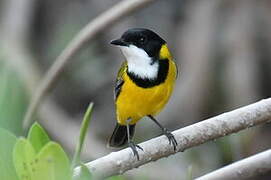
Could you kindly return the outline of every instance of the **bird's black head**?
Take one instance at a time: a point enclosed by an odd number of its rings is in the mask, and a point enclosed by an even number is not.
[[[130,29],[123,33],[123,34],[120,39],[118,39],[111,41],[111,44],[115,45],[124,46],[128,46],[133,45],[139,48],[144,50],[150,57],[158,57],[159,55],[160,50],[162,46],[162,45],[166,43],[166,41],[164,40],[158,35],[154,32],[148,29],[140,28],[132,28],[134,29]]]

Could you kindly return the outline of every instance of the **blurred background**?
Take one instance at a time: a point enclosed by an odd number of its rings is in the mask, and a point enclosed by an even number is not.
[[[117,71],[123,59],[118,49],[109,45],[110,40],[119,37],[126,29],[134,27],[143,27],[152,29],[166,39],[179,68],[179,75],[174,93],[169,103],[157,118],[163,124],[171,130],[177,129],[271,96],[271,1],[239,0],[170,0],[168,1],[158,1],[122,20],[91,41],[85,49],[73,59],[66,69],[57,85],[46,99],[35,117],[46,129],[54,140],[59,141],[70,154],[74,151],[83,114],[90,101],[94,102],[94,110],[83,157],[86,162],[103,156],[112,151],[106,147],[107,141],[113,130],[115,123],[115,111],[113,97],[113,87]],[[43,76],[55,59],[79,30],[99,14],[116,4],[120,0],[48,0],[44,1],[32,0],[0,0],[0,127],[7,129],[18,135],[23,135],[22,120],[31,97]],[[244,131],[188,150],[128,172],[123,175],[123,179],[142,179],[146,180],[161,179],[185,179],[190,168],[193,178],[202,175],[232,162],[262,151],[270,147],[271,126],[267,125],[256,127]],[[160,131],[153,123],[146,119],[141,121],[137,127],[135,139],[138,143],[159,135]]]

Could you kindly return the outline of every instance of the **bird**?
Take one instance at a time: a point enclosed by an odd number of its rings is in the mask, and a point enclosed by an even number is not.
[[[118,72],[114,88],[114,96],[116,111],[116,119],[117,121],[113,133],[108,142],[108,146],[114,148],[120,148],[127,144],[131,148],[134,155],[139,161],[139,155],[137,149],[143,150],[142,147],[134,143],[133,138],[135,131],[135,124],[144,117],[147,117],[155,123],[160,128],[162,132],[168,139],[170,146],[171,144],[176,152],[177,141],[171,132],[157,121],[155,117],[164,107],[167,103],[173,91],[178,72],[177,66],[174,61],[166,41],[153,31],[145,28],[131,28],[124,32],[119,39],[114,40],[109,43],[118,47],[125,58]]]

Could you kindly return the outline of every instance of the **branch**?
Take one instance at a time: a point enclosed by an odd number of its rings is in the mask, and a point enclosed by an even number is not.
[[[105,178],[114,175],[121,174],[127,171],[145,164],[176,153],[181,151],[182,152],[187,149],[204,143],[239,131],[256,125],[266,123],[271,120],[271,98],[246,106],[220,115],[175,131],[173,133],[178,143],[177,151],[174,153],[172,146],[168,145],[168,140],[165,136],[161,136],[142,143],[140,145],[145,151],[139,151],[140,160],[138,162],[129,148],[124,149],[120,151],[112,153],[108,155],[88,163],[86,165],[93,174],[95,176]],[[74,176],[78,176],[80,172],[80,166],[74,170]]]
[[[3,21],[0,21],[1,27],[0,39],[1,39],[0,45],[1,49],[0,56],[5,57],[0,60],[11,67],[20,77],[27,90],[27,95],[29,96],[34,93],[42,73],[36,63],[37,61],[33,56],[32,49],[28,47],[30,29],[33,17],[33,13],[35,10],[35,6],[37,1],[33,0],[22,1],[10,0],[5,3],[5,6],[0,14],[5,17]],[[39,109],[38,116],[39,120],[52,136],[62,144],[68,152],[73,152],[75,148],[81,125],[79,119],[70,117],[65,111],[50,98],[48,98],[43,102],[43,106]],[[104,144],[96,137],[97,132],[92,126],[92,130],[86,135],[85,148],[81,155],[84,158],[97,158],[109,152],[109,150],[104,148]],[[65,127],[65,131],[60,131],[58,130]],[[13,14],[15,10],[17,14]]]
[[[227,179],[236,180],[252,178],[265,173],[269,171],[271,171],[271,150],[266,150],[268,151],[265,151],[255,155],[236,162],[230,165],[229,165],[217,170],[196,179],[197,180],[215,180],[219,179],[220,180]]]
[[[34,113],[43,99],[49,92],[56,83],[62,73],[70,60],[75,56],[75,54],[79,52],[79,50],[83,48],[86,43],[93,39],[98,34],[105,30],[111,25],[115,23],[120,19],[140,8],[145,6],[150,3],[156,0],[123,0],[93,20],[74,37],[74,38],[62,52],[48,71],[38,87],[31,101],[23,122],[24,128],[28,127],[31,122],[31,119]]]

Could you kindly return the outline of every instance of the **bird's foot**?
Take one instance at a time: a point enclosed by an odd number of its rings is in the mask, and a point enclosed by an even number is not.
[[[175,152],[177,148],[177,144],[178,145],[176,140],[174,136],[168,129],[164,128],[163,130],[163,134],[168,138],[170,146],[172,143],[174,150]]]
[[[139,155],[137,149],[137,148],[143,151],[143,148],[136,144],[132,141],[131,141],[127,143],[129,144],[128,145],[132,150],[135,157],[136,155],[137,159],[138,161],[139,159]]]

